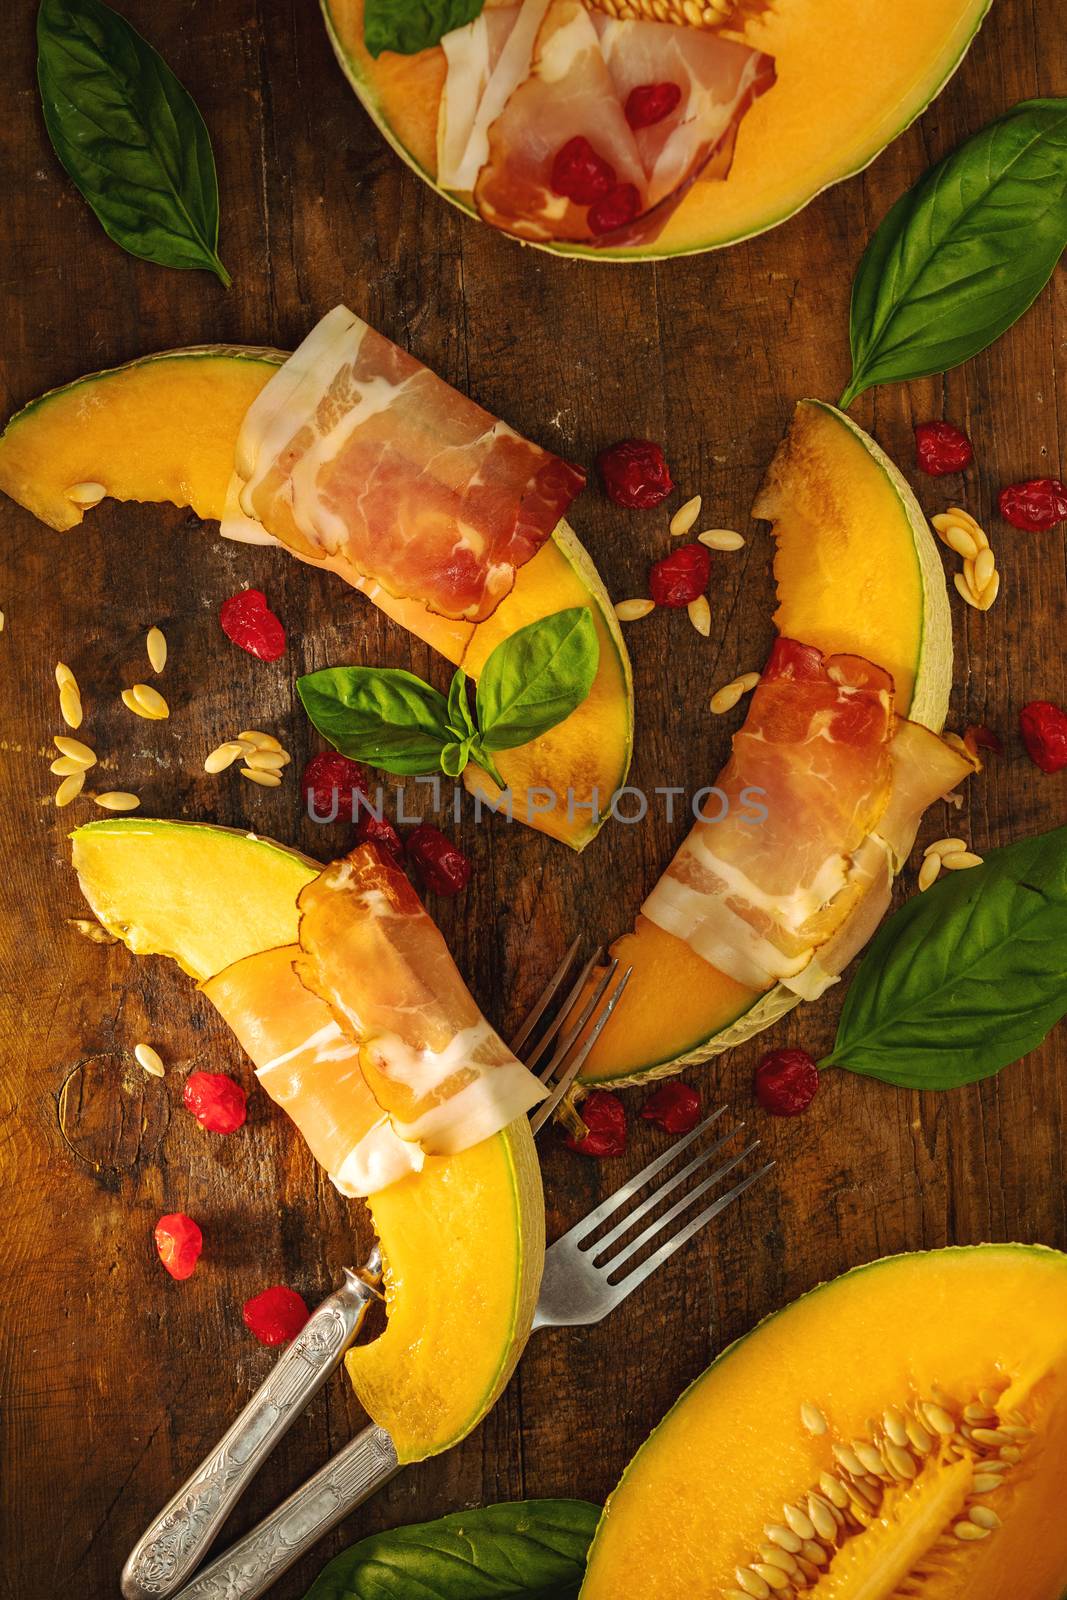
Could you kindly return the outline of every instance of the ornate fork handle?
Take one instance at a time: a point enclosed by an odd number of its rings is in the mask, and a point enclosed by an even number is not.
[[[309,1321],[217,1445],[172,1498],[133,1549],[122,1572],[121,1591],[126,1600],[163,1600],[174,1593],[199,1564],[218,1530],[256,1470],[339,1364],[377,1293],[370,1283],[378,1262],[362,1275],[346,1270],[344,1285],[316,1308]]]
[[[177,1596],[177,1600],[253,1600],[264,1593],[295,1560],[334,1527],[348,1512],[364,1502],[400,1470],[394,1443],[384,1429],[373,1426],[366,1428],[262,1522],[207,1567]]]

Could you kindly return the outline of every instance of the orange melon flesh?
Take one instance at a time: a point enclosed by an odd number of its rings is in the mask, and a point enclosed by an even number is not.
[[[85,511],[67,492],[71,487],[95,483],[109,498],[189,505],[202,519],[222,519],[239,427],[249,405],[285,358],[280,352],[205,347],[162,354],[83,379],[39,398],[12,418],[0,439],[0,489],[52,527],[65,532],[80,523]],[[601,643],[599,670],[590,696],[565,722],[531,745],[500,753],[496,765],[517,797],[514,815],[578,850],[598,831],[584,805],[598,789],[606,807],[615,789],[625,783],[632,745],[632,687],[627,654],[608,594],[591,560],[568,525],[561,522],[548,542],[518,572],[513,591],[481,625],[437,617],[419,602],[378,592],[373,601],[391,619],[476,678],[492,648],[519,626],[580,603],[590,607]],[[532,787],[543,784],[562,798],[552,813],[529,810],[524,801]],[[487,777],[472,772],[467,785],[498,793]],[[569,790],[576,799],[569,817],[566,800]]]
[[[753,516],[772,522],[779,606],[774,619],[779,632],[830,653],[854,653],[885,667],[893,673],[899,712],[940,731],[946,713],[951,676],[951,624],[941,562],[926,520],[905,481],[877,445],[842,412],[819,401],[801,401],[753,506]],[[612,953],[635,968],[626,994],[592,1050],[581,1075],[584,1082],[632,1081],[699,1062],[774,1022],[792,1004],[781,989],[766,997],[744,988],[695,955],[686,943],[638,916],[635,930],[612,945]]]
[[[783,1524],[783,1507],[802,1503],[824,1472],[841,1474],[831,1447],[869,1438],[869,1423],[891,1407],[904,1411],[939,1385],[954,1419],[987,1388],[997,1392],[1001,1420],[1017,1408],[1035,1433],[997,1491],[967,1495],[945,1456],[920,1458],[911,1507],[895,1490],[867,1533],[854,1532],[830,1558],[817,1583],[802,1591],[813,1600],[885,1600],[904,1594],[942,1600],[1059,1600],[1067,1588],[1067,1518],[1063,1517],[1062,1488],[1067,1462],[1067,1256],[1040,1247],[989,1245],[890,1258],[858,1269],[802,1297],[732,1346],[687,1390],[631,1462],[609,1500],[593,1544],[580,1600],[618,1600],[638,1571],[643,1600],[686,1600],[736,1591],[738,1570],[758,1561],[765,1526]],[[985,1539],[965,1543],[951,1529],[979,1502],[995,1512],[1002,1524]],[[817,1406],[830,1426],[819,1438],[801,1423],[800,1406]]]
[[[774,57],[778,82],[747,113],[740,127],[733,164],[726,181],[696,182],[652,244],[615,251],[560,245],[545,248],[601,259],[666,256],[721,247],[783,222],[824,188],[864,167],[928,105],[956,69],[989,8],[990,0],[850,0],[772,0],[766,9],[746,20],[743,41]],[[398,152],[432,182],[436,171],[437,110],[445,75],[444,52],[438,47],[409,58],[386,52],[375,62],[363,44],[363,0],[321,0],[326,24],[341,65],[363,103]],[[441,192],[470,211],[470,197]]]
[[[476,1426],[509,1380],[529,1333],[544,1260],[544,1209],[537,1158],[528,1122],[523,1117],[502,1132],[455,1157],[431,1157],[423,1171],[392,1185],[367,1202],[384,1257],[388,1323],[379,1339],[350,1353],[347,1369],[360,1400],[374,1421],[389,1431],[404,1462],[442,1451]],[[73,833],[73,861],[82,891],[98,919],[139,955],[167,954],[197,981],[205,982],[238,960],[297,940],[297,895],[321,871],[319,864],[270,840],[204,824],[121,818],[81,826]]]

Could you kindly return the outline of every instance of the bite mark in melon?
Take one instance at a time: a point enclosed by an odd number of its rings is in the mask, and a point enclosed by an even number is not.
[[[821,401],[799,403],[790,430],[775,455],[753,507],[753,516],[771,522],[775,545],[774,569],[780,603],[774,619],[781,633],[829,653],[852,653],[874,662],[894,674],[897,711],[939,732],[947,714],[952,668],[951,620],[941,559],[928,524],[907,482],[877,444],[842,412]],[[675,1072],[720,1054],[777,1021],[797,1003],[797,997],[780,986],[764,996],[744,988],[703,961],[681,940],[639,916],[634,930],[612,945],[612,953],[634,969],[625,995],[592,1050],[581,1075],[584,1082],[624,1084]]]
[[[201,519],[222,519],[239,428],[249,406],[286,356],[266,349],[207,346],[162,353],[86,377],[32,401],[12,418],[0,439],[0,489],[54,529],[67,532],[82,522],[86,508],[67,492],[74,486],[109,498],[188,505]],[[568,719],[533,744],[500,754],[496,765],[516,796],[515,817],[580,851],[598,831],[587,805],[595,788],[607,798],[626,781],[632,747],[633,701],[629,659],[611,601],[591,559],[568,524],[561,522],[548,542],[518,572],[514,588],[489,619],[479,625],[438,617],[417,601],[395,598],[378,589],[373,602],[390,618],[475,678],[494,645],[526,623],[581,603],[590,607],[601,645],[599,670],[590,696]],[[551,812],[524,804],[529,789],[545,783],[562,799]],[[471,771],[466,783],[494,792],[489,778]],[[573,790],[576,802],[568,816],[566,795]]]
[[[895,0],[890,8],[881,0],[772,0],[751,8],[735,36],[773,58],[778,81],[748,111],[740,127],[732,165],[727,178],[695,183],[652,244],[607,251],[574,244],[538,244],[534,247],[599,259],[653,259],[723,247],[782,223],[827,187],[863,169],[927,107],[954,74],[988,11],[992,0]],[[439,46],[409,57],[385,52],[375,61],[363,42],[364,0],[320,0],[329,36],[343,71],[366,109],[397,153],[435,188],[438,109],[445,78],[445,54]],[[472,214],[471,196],[439,188],[445,198]]]
[[[854,1270],[804,1296],[733,1345],[689,1388],[632,1460],[606,1506],[592,1549],[581,1600],[616,1600],[637,1571],[646,1600],[762,1593],[759,1584],[738,1580],[766,1562],[765,1547],[809,1560],[813,1571],[802,1592],[813,1600],[1059,1600],[1067,1588],[1067,1524],[1061,1505],[1067,1441],[1067,1256],[1037,1246],[987,1245],[888,1258]],[[812,1494],[821,1530],[806,1542],[769,1538],[765,1530],[812,1518]],[[857,1443],[882,1464],[875,1477],[850,1472],[847,1459]]]
[[[529,1335],[543,1265],[544,1213],[538,1161],[525,1117],[494,1137],[453,1157],[430,1157],[422,1171],[383,1190],[367,1202],[384,1258],[388,1322],[380,1338],[349,1353],[348,1370],[357,1394],[372,1420],[389,1430],[403,1462],[443,1450],[473,1430],[506,1385]],[[98,919],[139,955],[166,954],[201,983],[248,955],[297,941],[297,895],[321,870],[311,859],[271,841],[207,825],[131,818],[87,824],[73,834],[73,863],[83,892]]]

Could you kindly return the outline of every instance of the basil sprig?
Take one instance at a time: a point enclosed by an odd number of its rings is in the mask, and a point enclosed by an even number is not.
[[[227,287],[231,280],[217,253],[219,206],[216,172],[209,135],[196,104],[156,51],[124,19],[99,0],[42,0],[37,16],[38,79],[46,128],[60,161],[110,237],[136,257],[174,268],[211,270]]]
[[[478,681],[474,714],[470,706],[468,677],[461,667],[455,671],[447,698],[415,675],[398,669],[347,667],[326,669],[301,678],[296,686],[307,714],[318,731],[343,754],[397,775],[425,774],[438,770],[457,778],[471,759],[484,768],[501,787],[505,786],[493,762],[493,753],[527,744],[563,721],[589,696],[599,664],[599,638],[589,608],[578,606],[535,621],[504,639],[488,656]]]
[[[990,1076],[1036,1047],[1067,1010],[1067,826],[990,853],[981,866],[945,875],[932,888],[908,901],[883,926],[870,945],[847,994],[833,1052],[821,1065],[836,1065],[901,1086],[943,1090]]]
[[[950,369],[985,349],[1025,312],[1048,281],[1067,243],[1067,98],[1022,101],[933,167],[887,214],[861,261],[853,287],[850,332],[853,374],[840,403],[843,407],[876,383],[908,380]]]
[[[532,1500],[491,1506],[447,1515],[433,1522],[397,1528],[364,1539],[329,1563],[305,1596],[305,1600],[414,1600],[415,1595],[435,1600],[576,1600],[584,1573],[588,1549],[601,1513],[597,1506],[577,1500]]]
[[[372,56],[377,57],[385,50],[413,54],[438,43],[445,34],[474,20],[483,9],[486,0],[365,0],[364,15],[364,36],[366,47]]]

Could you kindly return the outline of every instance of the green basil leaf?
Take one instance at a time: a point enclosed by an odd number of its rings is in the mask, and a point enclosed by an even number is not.
[[[450,727],[459,740],[474,736],[477,730],[470,708],[467,692],[468,676],[462,668],[457,668],[453,677],[448,696],[448,718]]]
[[[419,678],[402,670],[351,667],[326,669],[298,679],[297,690],[309,718],[318,731],[343,754],[397,775],[421,774],[439,769],[443,748],[454,741],[448,727],[448,706],[443,696]]]
[[[854,375],[840,402],[844,407],[875,383],[907,380],[951,369],[988,346],[1020,317],[1047,283],[1067,242],[1067,98],[1023,101],[934,166],[887,214],[862,260],[853,286],[850,334]]]
[[[593,616],[587,607],[579,606],[550,615],[524,627],[501,642],[488,657],[478,681],[476,700],[481,745],[489,751],[513,748],[529,742],[564,720],[586,699],[592,687],[599,663],[599,641]]]
[[[227,287],[231,281],[217,253],[219,206],[215,166],[208,132],[194,101],[154,49],[120,16],[98,0],[41,0],[37,21],[38,78],[46,128],[59,159],[111,238],[134,256],[175,268],[212,270]]]
[[[1067,1011],[1067,826],[990,853],[981,866],[944,875],[932,888],[908,901],[883,926],[871,944],[846,996],[834,1049],[826,1063],[907,1087],[945,1089],[987,1077],[1034,1049]]]
[[[470,759],[482,767],[503,792],[509,788],[507,782],[499,772],[491,756],[476,737],[472,742],[470,748]]]
[[[491,1506],[448,1515],[434,1522],[402,1527],[366,1538],[330,1562],[305,1596],[305,1600],[506,1600],[575,1600],[581,1586],[588,1548],[600,1515],[599,1508],[583,1501],[536,1500]]]
[[[369,53],[376,58],[384,49],[406,54],[413,54],[438,43],[445,34],[474,20],[483,9],[486,0],[365,0],[364,15],[364,40]]]
[[[470,757],[472,741],[469,737],[458,741],[452,741],[443,747],[440,757],[440,767],[445,776],[456,779],[465,768]]]

